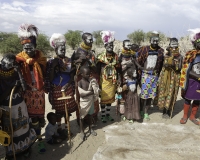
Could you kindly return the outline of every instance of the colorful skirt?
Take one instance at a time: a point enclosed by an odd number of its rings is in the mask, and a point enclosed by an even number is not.
[[[200,82],[190,78],[189,81],[187,89],[185,93],[184,99],[185,98],[189,100],[200,100]]]
[[[34,85],[30,87],[27,87],[27,88],[24,94],[24,99],[27,106],[28,112],[30,118],[36,117],[43,118],[45,113],[45,94],[43,90],[39,91],[35,89],[32,89],[37,87]]]
[[[101,90],[102,88],[101,93],[101,104],[110,104],[114,102],[115,100],[115,95],[117,87],[117,86],[115,83],[114,85],[112,79],[107,79],[101,78]]]
[[[54,88],[52,88],[52,92],[49,93],[49,101],[52,106],[53,107],[51,108],[56,110],[56,113],[61,114],[65,113],[65,103],[66,105],[68,110],[68,114],[69,114],[78,110],[77,103],[75,101],[73,88],[70,84],[67,89],[65,91],[65,95],[67,96],[71,96],[71,98],[70,99],[62,100],[57,100],[58,98],[63,97],[62,95],[61,88],[63,87],[59,86],[54,86]]]
[[[163,69],[160,74],[158,85],[158,102],[157,104],[160,110],[161,109],[165,108],[168,110],[174,109],[173,108],[176,101],[179,88],[179,86],[180,74],[175,72],[171,69],[172,70],[165,70]],[[165,72],[168,72],[167,79],[165,76]]]
[[[141,98],[143,99],[147,99],[152,98],[152,99],[156,97],[157,88],[158,76],[156,75],[151,71],[142,71],[141,86],[142,84],[141,89]]]

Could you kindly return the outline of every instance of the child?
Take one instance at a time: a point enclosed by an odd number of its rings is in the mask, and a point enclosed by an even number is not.
[[[96,79],[91,79],[90,76],[90,72],[91,74],[90,68],[86,66],[82,66],[80,70],[82,78],[78,83],[78,89],[80,96],[80,106],[81,108],[80,115],[82,119],[87,115],[88,115],[89,119],[89,130],[91,135],[95,136],[98,134],[91,128],[92,120],[92,115],[94,112],[94,102],[98,99],[99,95],[99,87],[97,83]],[[85,138],[85,135],[83,129],[82,129],[81,133],[81,137],[84,141]]]
[[[134,118],[136,120],[137,120],[141,119],[140,112],[139,98],[137,92],[137,83],[136,78],[137,74],[136,73],[136,69],[134,65],[132,66],[130,66],[127,71],[127,81],[126,79],[128,91],[127,95],[125,99],[125,107],[124,120],[128,119],[130,123],[133,123]]]
[[[47,143],[52,144],[57,144],[61,142],[67,138],[67,134],[66,131],[62,130],[63,129],[58,129],[58,125],[56,124],[56,120],[57,118],[55,113],[51,112],[47,114],[47,119],[49,122],[50,123],[46,126],[45,133],[45,138],[47,142]]]

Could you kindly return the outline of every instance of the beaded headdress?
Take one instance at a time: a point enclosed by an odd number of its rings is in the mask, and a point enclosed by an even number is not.
[[[50,46],[55,49],[56,48],[60,45],[65,45],[66,41],[66,40],[65,36],[59,33],[55,33],[51,36],[50,41]]]
[[[102,38],[102,40],[104,44],[104,45],[111,42],[114,42],[115,38],[114,37],[114,31],[101,31],[100,34]]]
[[[21,44],[30,43],[32,43],[36,45],[36,39],[38,35],[38,29],[35,25],[23,23],[24,24],[21,24],[18,30],[18,37],[20,38],[21,42]]]

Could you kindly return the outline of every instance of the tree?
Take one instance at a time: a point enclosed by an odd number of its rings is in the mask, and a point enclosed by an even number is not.
[[[4,54],[7,53],[11,53],[16,54],[20,52],[22,47],[21,46],[19,39],[16,33],[12,33],[0,32],[0,53]]]
[[[12,33],[0,32],[0,53],[4,54],[6,53],[10,53],[17,54],[22,51],[22,46],[18,37],[16,33]],[[52,50],[49,43],[48,37],[44,34],[39,34],[37,38],[37,49],[42,51],[45,55],[46,54],[51,50]]]
[[[100,33],[102,31],[100,30],[96,31],[93,31],[92,34],[95,39],[95,44],[98,45],[103,45],[103,44]]]
[[[41,51],[45,54],[47,55],[49,51],[53,51],[53,50],[49,43],[49,37],[47,35],[43,34],[39,34],[37,38],[37,49]]]
[[[141,44],[142,41],[143,43],[145,36],[145,32],[144,34],[143,30],[137,30],[133,32],[127,35],[127,36],[130,40],[132,42],[139,45]]]
[[[78,48],[79,43],[80,44],[82,40],[82,31],[77,30],[73,31],[74,30],[68,30],[67,33],[64,34],[65,37],[67,41],[67,44],[74,50],[77,46]]]

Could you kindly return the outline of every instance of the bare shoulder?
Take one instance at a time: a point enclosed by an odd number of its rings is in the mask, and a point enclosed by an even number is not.
[[[82,78],[79,82],[78,80],[78,86],[81,87],[82,85]]]

